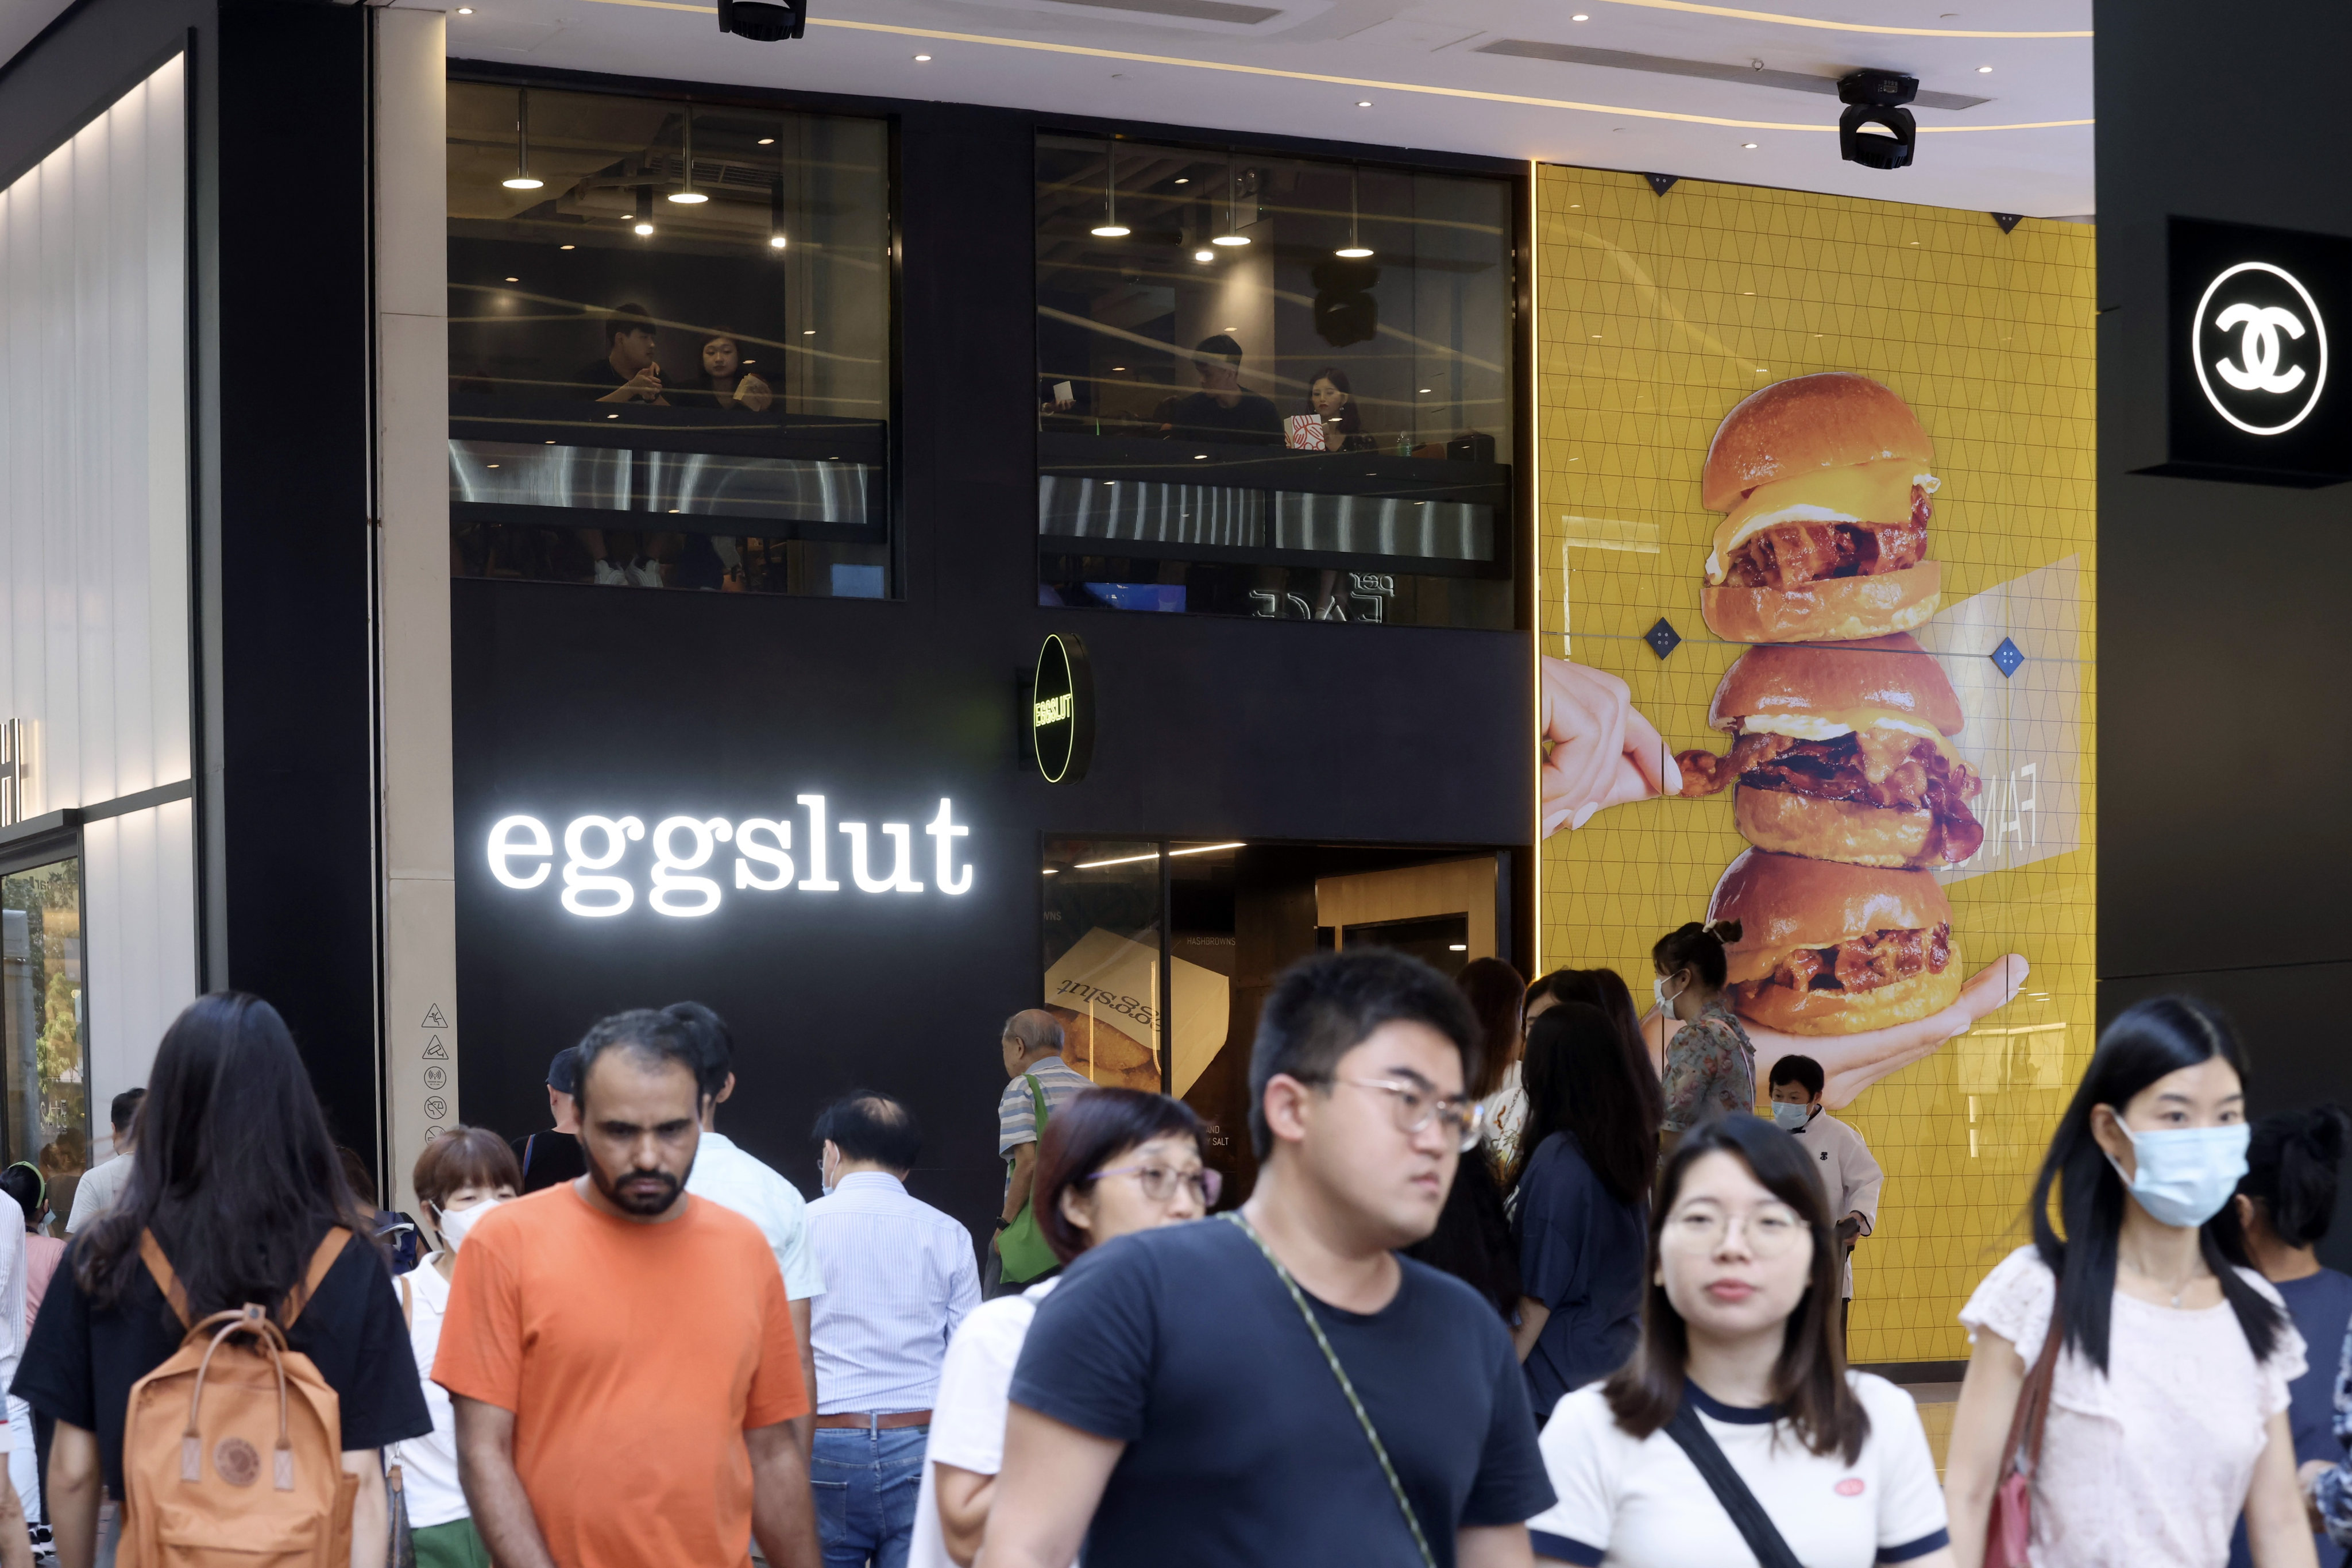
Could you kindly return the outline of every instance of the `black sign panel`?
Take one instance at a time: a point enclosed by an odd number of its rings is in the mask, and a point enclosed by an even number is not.
[[[2312,488],[2352,479],[2352,389],[2339,358],[2352,325],[2352,238],[2174,217],[2168,226],[2168,460],[2152,472]]]
[[[1076,783],[1083,779],[1090,762],[1094,738],[1094,693],[1090,665],[1083,640],[1072,634],[1055,634],[1047,637],[1039,654],[1033,689],[1032,732],[1039,770],[1048,784]]]

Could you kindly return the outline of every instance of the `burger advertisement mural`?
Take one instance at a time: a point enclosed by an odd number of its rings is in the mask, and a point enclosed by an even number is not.
[[[1968,1348],[1951,1314],[2017,1229],[2033,1162],[2093,1043],[2093,233],[2087,225],[2029,220],[2006,230],[1987,215],[1686,181],[1660,196],[1640,175],[1547,167],[1537,175],[1541,834],[1538,936],[1544,968],[1613,966],[1642,994],[1655,938],[1689,920],[1738,921],[1724,997],[1756,1046],[1759,1099],[1775,1058],[1802,1053],[1825,1070],[1824,1103],[1865,1137],[1887,1173],[1878,1227],[1856,1252],[1851,1353],[1857,1362],[1959,1360]],[[1674,1021],[1645,1021],[1663,1060]]]

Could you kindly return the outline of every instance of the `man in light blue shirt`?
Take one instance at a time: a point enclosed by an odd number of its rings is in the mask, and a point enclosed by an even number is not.
[[[828,1106],[816,1123],[826,1195],[806,1206],[809,1237],[826,1287],[814,1300],[813,1331],[819,1390],[811,1475],[827,1568],[901,1568],[908,1551],[932,1405],[949,1339],[982,1299],[971,1236],[957,1220],[908,1194],[904,1184],[920,1151],[920,1134],[907,1106],[879,1092],[857,1091]]]

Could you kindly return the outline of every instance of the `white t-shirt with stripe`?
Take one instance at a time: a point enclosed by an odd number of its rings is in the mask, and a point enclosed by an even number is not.
[[[1811,1453],[1772,1409],[1727,1406],[1690,1388],[1705,1426],[1806,1568],[1859,1568],[1913,1560],[1949,1545],[1946,1510],[1929,1446],[1915,1404],[1906,1392],[1874,1374],[1848,1372],[1849,1384],[1870,1418],[1871,1433],[1855,1464]],[[1639,1441],[1618,1426],[1596,1384],[1564,1396],[1540,1436],[1540,1448],[1558,1502],[1528,1523],[1537,1557],[1578,1564],[1633,1568],[1748,1568],[1758,1561],[1682,1447],[1663,1430]]]

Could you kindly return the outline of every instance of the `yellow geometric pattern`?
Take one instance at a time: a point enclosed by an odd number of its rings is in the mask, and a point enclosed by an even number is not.
[[[2095,239],[2089,226],[2028,219],[2005,236],[1987,214],[1685,180],[1661,199],[1638,174],[1538,165],[1535,180],[1538,442],[1538,603],[1541,651],[1617,674],[1673,749],[1724,743],[1705,723],[1711,694],[1739,647],[1716,640],[1699,616],[1699,585],[1717,517],[1699,501],[1702,461],[1723,415],[1759,386],[1822,370],[1861,371],[1901,394],[1931,436],[1939,477],[1928,553],[1943,563],[1943,611],[1917,635],[1950,673],[1970,718],[1957,745],[1988,781],[1978,811],[1998,852],[1947,883],[1965,973],[2013,952],[2032,966],[2023,994],[1932,1055],[1878,1081],[1844,1111],[1887,1171],[1879,1227],[1857,1250],[1851,1352],[1856,1362],[1964,1359],[1969,1347],[1954,1314],[1990,1268],[2024,1237],[2023,1208],[2042,1149],[2089,1056],[2095,1032]],[[1727,793],[1707,800],[1653,800],[1610,809],[1547,840],[1541,858],[1538,924],[1542,967],[1609,965],[1646,994],[1655,937],[1702,914],[1720,871],[1743,848]],[[1663,616],[1686,640],[1663,661],[1640,638]],[[2028,658],[2014,678],[2003,678],[1987,657],[2004,635]]]

